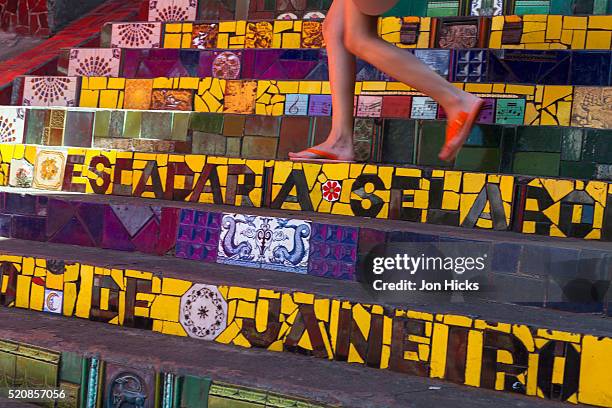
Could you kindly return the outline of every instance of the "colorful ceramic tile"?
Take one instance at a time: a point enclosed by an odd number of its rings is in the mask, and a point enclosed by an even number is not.
[[[610,108],[612,101],[612,87],[574,87],[574,97],[571,122],[572,126],[577,126],[606,129],[612,128],[612,116],[610,113]]]
[[[331,95],[310,95],[309,102],[309,107],[308,111],[310,116],[331,116],[332,108],[332,100]]]
[[[125,88],[125,94],[123,108],[125,109],[146,110],[150,109],[153,90],[153,80],[149,79],[126,79]]]
[[[225,51],[225,52],[216,53],[216,55],[212,63],[212,76],[216,78],[226,79],[231,80],[240,78],[242,62],[241,61],[241,53]]]
[[[196,19],[197,9],[197,0],[149,0],[149,21],[164,22],[169,22],[192,21]]]
[[[104,370],[103,387],[100,387],[103,392],[100,399],[105,407],[119,407],[128,405],[127,401],[134,401],[134,403],[129,405],[145,408],[151,408],[155,407],[156,384],[156,373],[151,369],[126,366],[107,361],[104,366]],[[111,278],[112,283],[109,283],[109,287],[117,284]],[[136,302],[136,299],[129,299],[124,302],[132,302]],[[112,313],[102,309],[100,312]]]
[[[460,82],[485,82],[487,77],[487,50],[457,50],[456,53],[453,80]]]
[[[219,29],[218,24],[193,24],[192,41],[192,47],[199,49],[207,49],[216,48]]]
[[[22,104],[26,106],[59,106],[70,107],[77,106],[77,83],[78,81],[76,77],[63,77],[44,76],[40,77],[25,77],[24,84]]]
[[[154,110],[193,111],[193,105],[194,91],[190,90],[157,89],[152,91],[152,96],[151,109]]]
[[[447,21],[442,20],[438,35],[437,45],[439,48],[456,49],[475,48],[478,43],[478,23],[474,20],[467,20],[464,22],[455,21],[451,20]]]
[[[504,4],[503,0],[472,0],[470,10],[470,15],[475,16],[491,16],[502,15],[503,11]]]
[[[323,31],[323,24],[318,21],[304,21],[302,24],[302,43],[301,41],[302,48],[321,48],[324,46]]]
[[[180,308],[180,322],[184,330],[190,337],[203,340],[213,340],[224,331],[227,325],[227,321],[228,305],[224,298],[215,286],[200,284],[195,284],[181,297]]]
[[[53,150],[46,150],[42,149],[38,151],[34,167],[34,172],[33,187],[38,189],[51,190],[61,190],[63,182],[64,174],[67,158],[66,152]]]
[[[450,52],[451,51],[447,50],[418,49],[414,51],[414,55],[420,60],[430,67],[433,70],[443,77],[448,78],[449,72],[450,56]]]
[[[331,225],[326,224],[312,223],[312,237],[310,241],[311,248],[310,255],[310,262],[308,274],[316,276],[348,280],[354,280],[358,252],[359,228]]]
[[[189,209],[182,209],[180,213],[180,222],[176,244],[176,257],[187,259],[216,262],[219,245],[219,240],[221,229],[221,214],[215,213],[211,213]]]
[[[308,263],[310,252],[311,223],[306,221],[276,218],[271,220],[265,217],[258,231],[258,237],[264,236],[260,242],[264,250],[264,260],[261,267],[268,269],[304,274],[308,273]],[[265,242],[267,237],[269,237],[269,242]],[[263,230],[263,235],[259,234]],[[265,223],[269,220],[269,224]]]
[[[268,244],[272,238],[272,233],[268,224],[264,225],[260,217],[237,214],[230,214],[226,213],[222,215],[221,228],[217,260],[218,263],[235,265],[259,268],[264,259],[263,254],[264,252],[260,245],[261,240],[266,239],[264,244]]]
[[[498,124],[510,124],[521,125],[524,123],[525,107],[526,99],[505,99],[499,98],[496,102],[496,118],[495,122]]]
[[[68,76],[97,77],[118,77],[121,59],[121,50],[117,48],[100,48],[92,49],[81,48],[70,50],[68,68]]]
[[[34,166],[24,159],[12,159],[11,162],[9,176],[9,184],[11,187],[28,188],[32,187],[34,174]]]
[[[116,23],[112,25],[111,32],[111,48],[159,48],[160,46],[162,25],[161,23],[139,23],[130,22],[126,23]]]
[[[270,22],[260,21],[262,22],[247,23],[246,35],[245,44],[245,48],[272,48],[273,32],[273,27]]]
[[[255,100],[257,92],[257,81],[227,81],[225,97],[225,112],[228,113],[253,114],[255,111]]]
[[[0,106],[0,143],[24,143],[25,116],[26,112],[25,108],[18,107]]]
[[[56,314],[62,314],[63,306],[63,291],[53,290],[49,289],[45,289],[44,295],[44,299],[43,310],[45,312]]]
[[[321,185],[321,193],[324,200],[330,202],[334,202],[339,201],[342,191],[342,184],[335,180],[328,180]]]
[[[382,96],[371,96],[363,95],[359,96],[357,108],[357,117],[372,117],[377,118],[381,117],[383,98]]]
[[[411,119],[435,119],[437,114],[437,109],[438,105],[432,98],[428,97],[420,97],[416,96],[412,98]]]
[[[309,95],[305,94],[286,94],[285,111],[285,115],[294,116],[304,116],[308,115]]]

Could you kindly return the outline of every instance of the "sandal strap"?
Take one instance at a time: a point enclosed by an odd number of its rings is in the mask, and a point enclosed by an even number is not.
[[[309,148],[304,151],[310,153],[311,153],[320,157],[331,160],[338,160],[338,156],[332,153],[312,148]]]

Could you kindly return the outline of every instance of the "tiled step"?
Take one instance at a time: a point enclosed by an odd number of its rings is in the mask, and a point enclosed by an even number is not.
[[[0,144],[2,179],[0,184],[21,187],[33,187],[37,189],[162,199],[297,211],[313,211],[317,213],[398,220],[493,230],[513,231],[530,234],[612,241],[612,184],[601,181],[587,181],[414,168],[399,166],[352,164],[307,164],[268,160],[250,160],[198,155],[154,154],[83,149],[51,150],[42,146]]]
[[[463,256],[468,256],[472,247],[488,260],[484,271],[469,273],[465,277],[484,286],[481,292],[469,294],[469,298],[505,303],[524,304],[576,312],[609,313],[606,292],[612,278],[612,248],[606,243],[527,237],[521,234],[459,229],[437,226],[425,226],[399,221],[370,221],[365,227],[362,221],[349,218],[305,213],[296,214],[266,209],[237,209],[227,206],[185,204],[123,197],[103,197],[36,192],[18,193],[8,190],[0,194],[0,237],[142,253],[194,260],[199,262],[255,268],[252,273],[269,270],[342,280],[367,282],[370,276],[366,261],[368,254],[378,246],[403,247],[404,251],[413,253],[418,242],[431,242],[438,247],[444,258],[463,251]],[[271,243],[258,234],[267,230],[284,234],[283,239],[278,238]],[[281,248],[295,249],[296,259],[280,256]],[[241,247],[250,247],[246,254],[232,255]],[[232,224],[239,228],[234,236],[231,230]]]
[[[380,19],[378,31],[383,39],[402,48],[454,48],[529,49],[537,50],[548,49],[564,49],[581,50],[586,49],[611,50],[612,16],[588,16],[526,15],[521,16],[469,17],[458,18],[454,17],[388,17]],[[109,23],[102,30],[101,47],[116,48],[230,48],[237,49],[260,48],[319,48],[323,46],[322,21],[282,20],[256,21],[218,21],[175,23],[147,22],[129,23]]]
[[[197,19],[227,20],[247,18],[254,19],[286,19],[307,18],[325,15],[331,4],[331,0],[320,0],[304,2],[290,2],[278,0],[268,1],[246,0],[227,0],[222,2],[206,0],[195,2],[187,0],[159,0],[149,3],[148,20],[153,21],[180,21]],[[414,0],[410,2],[402,2],[389,11],[386,15],[405,16],[455,16],[515,14],[563,14],[567,15],[602,14],[610,14],[612,10],[612,3],[606,0],[593,2],[559,0],[514,2],[508,1],[496,1],[488,5],[481,0],[457,0],[445,2],[430,0]]]
[[[227,0],[222,2],[206,0],[195,2],[187,0],[159,0],[149,3],[148,17],[150,21],[175,21],[192,20],[197,18],[204,19],[220,20],[248,18],[253,19],[285,19],[308,18],[324,16],[331,5],[331,0],[320,0],[304,2],[241,0]],[[385,14],[393,16],[487,16],[505,14],[564,14],[568,15],[601,14],[611,14],[612,4],[607,0],[601,0],[592,2],[584,1],[550,0],[540,1],[532,0],[520,1],[498,0],[488,3],[481,0],[454,0],[450,1],[422,0],[413,0],[409,2],[401,2]]]
[[[16,81],[13,97],[13,105],[146,110],[171,110],[269,116],[330,116],[332,108],[329,82],[325,81],[227,80],[217,78],[179,77],[171,78],[137,79],[97,77],[41,77],[25,76]],[[592,87],[553,85],[519,85],[500,83],[454,83],[458,87],[479,95],[488,101],[480,116],[478,122],[523,124],[530,126],[568,126],[609,128],[611,107],[606,102],[612,87]],[[400,82],[361,81],[356,83],[355,100],[355,113],[357,117],[431,119],[446,117],[433,99]]]
[[[155,153],[204,154],[247,159],[288,159],[288,152],[301,150],[322,142],[330,132],[331,118],[327,116],[305,117],[294,116],[272,117],[245,115],[158,111],[139,111],[100,109],[1,107],[0,119],[7,124],[2,141],[6,143],[23,143],[50,146],[79,147]],[[597,180],[612,180],[612,152],[609,140],[612,136],[612,130],[563,127],[546,127],[480,124],[474,128],[465,146],[453,162],[443,162],[437,158],[443,144],[446,124],[441,120],[420,120],[408,119],[410,112],[404,112],[406,117],[389,119],[357,118],[354,124],[355,158],[359,162],[425,166],[441,169]],[[512,111],[510,104],[502,108],[501,99],[495,113],[498,120]],[[410,97],[384,96],[383,110],[398,98],[410,104]],[[510,114],[504,117],[509,122],[513,122]]]
[[[576,319],[575,315],[523,307],[482,303],[454,303],[404,304],[398,308],[377,300],[369,290],[356,283],[324,280],[296,275],[262,271],[257,274],[237,268],[99,250],[10,240],[0,242],[3,278],[6,283],[2,298],[3,305],[40,311],[44,308],[55,313],[102,322],[242,347],[309,355],[317,365],[317,358],[340,360],[327,367],[347,368],[345,361],[419,377],[437,378],[463,384],[558,400],[610,407],[610,372],[607,368],[612,357],[612,332],[606,319],[586,316]],[[190,311],[192,305],[215,313],[196,315]],[[45,302],[52,292],[57,302]],[[257,355],[257,350],[247,350],[246,355]],[[138,336],[120,336],[121,341],[130,337],[142,339]]]
[[[27,364],[33,371],[44,367],[59,373],[59,382],[63,390],[83,391],[84,399],[104,400],[113,384],[113,378],[103,374],[119,369],[136,377],[146,391],[159,390],[156,403],[172,398],[182,408],[201,408],[207,401],[209,407],[276,408],[372,407],[385,408],[405,407],[428,408],[432,406],[452,405],[462,408],[488,408],[493,403],[500,408],[548,408],[568,406],[559,402],[465,387],[447,382],[411,376],[399,373],[357,367],[285,353],[270,353],[254,350],[245,351],[208,342],[172,337],[59,317],[21,310],[3,308],[0,312],[7,321],[0,327],[0,338],[7,344],[16,345],[21,349],[4,354],[2,359],[17,358],[30,351],[42,348],[48,353],[59,357],[57,361],[50,364],[28,359]],[[51,336],[31,338],[31,332],[47,332]],[[95,399],[88,390],[96,390],[99,383],[100,391]],[[82,400],[80,405],[71,405],[70,408],[86,408]]]
[[[105,22],[130,20],[135,18],[141,1],[137,0],[115,0],[106,2],[86,15],[70,24],[58,33],[41,44],[24,52],[9,60],[3,61],[0,76],[0,103],[9,104],[12,90],[11,82],[20,75],[32,74],[37,75],[43,75],[56,71],[57,59],[62,49],[81,46],[95,46],[99,44],[100,29]]]
[[[240,79],[281,80],[328,80],[327,52],[321,49],[248,49],[240,51],[229,49],[209,49],[205,50],[189,49],[159,49],[75,48],[65,51],[60,60],[59,71],[70,76],[98,76],[152,79],[158,77],[214,77],[231,80]],[[612,51],[514,50],[464,49],[460,50],[440,49],[405,50],[412,53],[443,77],[452,81],[462,82],[555,85],[612,86]],[[393,81],[390,77],[364,61],[358,59],[356,73],[357,81]]]

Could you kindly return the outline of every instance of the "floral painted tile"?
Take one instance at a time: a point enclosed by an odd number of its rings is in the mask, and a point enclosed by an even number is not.
[[[149,14],[148,21],[165,22],[192,21],[196,19],[197,9],[197,0],[149,0]]]
[[[99,77],[118,77],[119,73],[121,57],[121,50],[117,48],[106,48],[86,49],[72,49],[70,52],[68,67],[68,76]]]
[[[24,159],[12,159],[11,162],[9,174],[9,186],[13,187],[26,188],[30,188],[32,187],[34,171],[34,166]]]
[[[160,48],[162,24],[154,22],[146,23],[131,23],[120,23],[112,24],[111,31],[111,48]]]
[[[38,189],[51,190],[61,190],[67,158],[66,152],[57,150],[46,150],[42,149],[38,151],[34,167],[34,172],[33,187]]]
[[[25,117],[26,112],[25,108],[20,107],[0,106],[0,143],[23,143],[24,139]]]
[[[213,340],[225,330],[227,323],[228,305],[216,286],[200,284],[195,284],[182,296],[180,304],[180,322],[185,331],[190,337],[205,340]]]
[[[31,76],[24,79],[24,84],[22,104],[25,106],[55,106],[74,107],[77,103],[77,84],[78,80],[76,77],[42,76]]]

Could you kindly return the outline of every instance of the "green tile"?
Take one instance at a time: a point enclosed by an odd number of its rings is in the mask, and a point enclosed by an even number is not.
[[[231,157],[241,157],[242,142],[242,138],[236,137],[227,137],[226,140],[226,156]]]
[[[566,177],[580,179],[590,179],[594,178],[597,172],[597,168],[594,163],[586,162],[562,161],[560,164],[560,177]]]
[[[500,147],[501,142],[504,129],[504,126],[494,125],[475,125],[466,141],[466,146],[489,147],[493,147],[497,148]]]
[[[412,120],[388,119],[384,122],[382,149],[382,162],[392,164],[414,164],[416,133],[416,121]]]
[[[523,175],[550,176],[559,176],[560,153],[520,152],[515,154],[513,164],[513,173]]]
[[[558,128],[546,126],[526,126],[517,128],[516,151],[523,152],[561,152],[561,139],[565,130],[562,128]]]
[[[99,110],[95,112],[94,129],[94,137],[109,137],[109,132],[111,112],[107,110]]]
[[[140,138],[164,140],[170,139],[172,132],[172,112],[153,112],[145,111],[142,113],[141,132]]]
[[[204,154],[217,155],[221,156],[226,154],[226,137],[222,135],[194,131],[192,138],[192,154]]]
[[[417,162],[418,165],[439,167],[443,167],[447,168],[452,166],[452,163],[441,161],[438,157],[438,155],[445,142],[445,122],[422,121],[421,123],[419,135],[419,146]]]
[[[119,138],[128,137],[124,135],[124,128],[126,117],[126,111],[121,110],[111,111],[110,116],[109,137],[115,138]]]
[[[125,118],[125,125],[123,135],[123,137],[128,138],[139,138],[141,131],[142,111],[127,111]]]
[[[172,130],[171,139],[179,141],[187,141],[189,129],[190,113],[174,113],[172,121]]]
[[[583,133],[583,129],[569,129],[562,135],[561,150],[561,159],[567,161],[580,161],[582,153]]]
[[[188,375],[183,377],[181,391],[181,408],[201,408],[206,407],[206,403],[209,399],[209,393],[211,385],[211,380],[206,378],[190,376]]]
[[[47,113],[48,109],[36,109],[32,108],[27,111],[26,116],[25,144],[42,144],[42,141]]]
[[[16,356],[11,353],[0,351],[0,389],[13,386],[16,373]]]
[[[500,150],[497,148],[465,147],[459,152],[455,162],[454,168],[458,170],[485,172],[498,172],[500,167]]]
[[[592,161],[596,163],[607,164],[612,164],[612,130],[606,129],[590,129],[586,131],[583,146],[583,150],[582,159],[588,161]]]
[[[58,366],[53,364],[30,358],[21,356],[17,356],[16,363],[16,376],[17,383],[15,384],[17,387],[34,389],[49,388],[53,387],[57,384]]]
[[[221,133],[223,125],[223,115],[219,114],[203,113],[197,113],[195,112],[191,114],[190,129],[203,132],[210,133]]]
[[[249,159],[274,159],[276,156],[278,142],[278,138],[251,136],[245,136],[243,139],[241,157]]]
[[[426,16],[427,10],[427,0],[412,0],[408,1],[400,1],[390,10],[383,16]]]
[[[60,373],[60,380],[78,384],[81,382],[82,371],[83,363],[83,359],[79,354],[66,352],[61,354]]]

